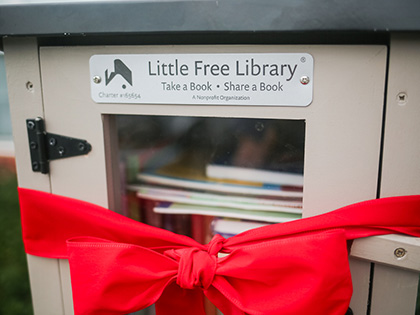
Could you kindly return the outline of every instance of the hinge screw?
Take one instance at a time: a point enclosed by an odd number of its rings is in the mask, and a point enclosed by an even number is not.
[[[301,84],[306,85],[310,82],[310,80],[308,76],[302,76],[300,79]]]
[[[34,162],[33,161],[32,166],[33,171],[35,171],[39,170],[39,163],[38,162]]]
[[[64,155],[65,151],[64,147],[60,146],[59,148],[58,146],[58,152],[61,156]]]
[[[95,76],[93,77],[93,81],[95,84],[99,84],[101,81],[101,77],[99,76]]]
[[[396,258],[400,259],[404,257],[406,255],[407,251],[403,248],[397,248],[396,250],[395,248],[394,254]]]
[[[30,148],[33,150],[37,149],[37,143],[33,141],[31,142],[30,143]]]
[[[84,143],[80,142],[78,145],[79,152],[80,151],[85,151],[86,147]]]
[[[32,121],[28,121],[27,124],[28,129],[33,130],[35,127],[35,123]]]
[[[49,141],[50,146],[55,146],[56,144],[56,139],[54,138],[50,138]]]

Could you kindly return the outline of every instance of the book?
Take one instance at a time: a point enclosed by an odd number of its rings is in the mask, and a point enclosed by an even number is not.
[[[260,221],[276,223],[283,222],[287,222],[299,219],[302,217],[300,214],[280,212],[262,211],[241,210],[232,208],[214,207],[199,205],[194,205],[165,202],[159,202],[154,208],[154,212],[162,214],[196,214],[210,216],[214,216],[235,218]]]
[[[174,233],[187,236],[192,237],[191,222],[191,216],[186,214],[161,214],[155,213],[158,215],[162,215],[163,228]]]
[[[229,165],[213,164],[208,164],[206,167],[206,173],[207,177],[217,179],[225,179],[245,181],[254,182],[263,182],[267,184],[272,184],[286,186],[303,187],[303,175],[294,173],[283,172],[261,169],[233,166]]]
[[[216,206],[249,210],[276,211],[295,213],[302,213],[302,201],[285,200],[270,198],[241,196],[235,195],[225,195],[208,192],[200,192],[179,188],[168,188],[156,186],[144,185],[132,185],[128,188],[137,192],[137,196],[144,199],[156,200],[179,203],[188,204],[203,205]]]
[[[198,242],[202,244],[206,244],[210,242],[213,236],[212,232],[211,227],[214,217],[213,216],[193,215],[190,215],[191,219],[191,237]],[[178,214],[173,214],[174,217]]]
[[[226,238],[231,237],[246,231],[268,225],[268,223],[254,221],[236,220],[225,218],[214,218],[212,224],[212,230],[214,235],[219,234]]]
[[[125,211],[124,215],[134,220],[141,222],[144,217],[142,217],[141,204],[141,202],[134,191],[127,190],[125,194],[122,196],[122,200],[123,200],[125,205],[124,206]]]
[[[194,150],[190,149],[181,153],[173,162],[153,170],[145,170],[137,174],[137,179],[143,182],[175,187],[181,187],[189,189],[202,190],[217,192],[232,193],[252,195],[259,195],[298,198],[302,198],[303,194],[303,188],[292,187],[253,181],[245,181],[225,179],[212,179],[206,176],[205,169],[207,164],[206,158],[195,154]]]
[[[164,228],[163,223],[163,217],[160,213],[156,213],[154,210],[155,206],[160,203],[159,202],[151,200],[143,199],[139,199],[139,202],[141,214],[141,220],[142,222],[152,226],[160,228]]]
[[[231,181],[220,181],[212,180],[208,178],[204,178],[200,180],[187,177],[188,176],[180,177],[162,175],[158,173],[146,172],[142,172],[137,175],[137,179],[142,182],[167,186],[187,188],[191,189],[217,192],[230,193],[265,196],[271,196],[295,198],[303,198],[303,191],[293,191],[279,185],[274,185],[262,183],[256,183],[248,184]]]

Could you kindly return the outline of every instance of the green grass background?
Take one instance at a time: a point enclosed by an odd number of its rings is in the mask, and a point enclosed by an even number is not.
[[[0,166],[0,314],[7,315],[28,315],[33,314],[28,275],[26,258],[21,237],[20,217],[17,190],[17,181],[14,174]]]

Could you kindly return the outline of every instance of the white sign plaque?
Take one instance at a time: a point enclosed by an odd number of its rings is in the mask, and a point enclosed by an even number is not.
[[[306,53],[285,53],[251,54],[140,54],[118,55],[95,55],[90,58],[91,92],[92,99],[98,103],[166,104],[229,105],[279,106],[307,106],[312,102],[313,94],[313,59],[311,55]]]

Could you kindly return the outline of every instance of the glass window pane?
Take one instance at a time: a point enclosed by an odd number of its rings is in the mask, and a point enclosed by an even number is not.
[[[248,229],[262,225],[299,219],[302,208],[305,122],[301,120],[292,120],[192,117],[168,116],[117,116],[119,151],[122,170],[122,189],[125,193],[123,211],[125,215],[148,224],[192,237],[203,243],[208,242],[215,233],[228,237]]]

